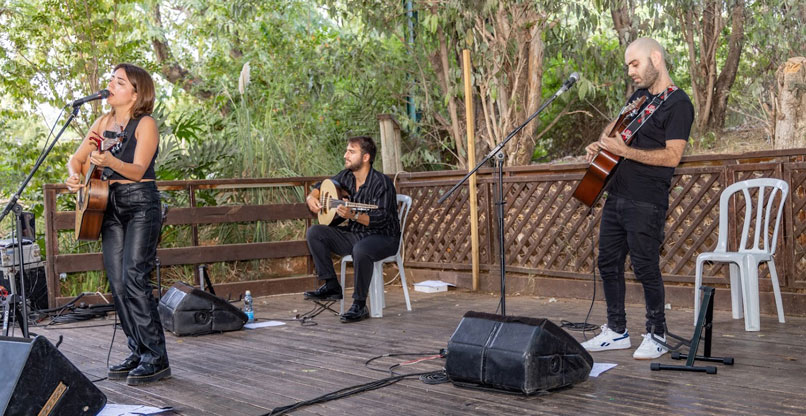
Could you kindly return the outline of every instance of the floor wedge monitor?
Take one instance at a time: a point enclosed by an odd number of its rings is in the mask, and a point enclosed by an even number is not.
[[[229,331],[240,330],[248,319],[245,313],[223,299],[182,282],[177,282],[160,300],[158,307],[160,318],[164,328],[178,336],[191,335],[201,335]]]
[[[64,416],[82,416],[95,415],[101,411],[106,403],[106,396],[44,337],[38,336],[32,339],[26,338],[0,337],[0,360],[2,367],[0,374],[0,414],[7,416],[20,415]]]
[[[449,341],[446,363],[446,372],[451,381],[458,386],[476,386],[531,394],[572,385],[586,380],[593,365],[593,358],[572,336],[548,320],[525,317],[505,316],[470,311],[466,313]]]

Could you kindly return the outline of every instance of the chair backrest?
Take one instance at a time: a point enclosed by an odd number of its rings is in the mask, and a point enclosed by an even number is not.
[[[720,199],[720,205],[719,232],[716,252],[726,252],[728,236],[728,205],[732,195],[742,192],[745,202],[745,213],[741,233],[741,240],[738,248],[738,252],[765,252],[771,254],[775,254],[778,233],[784,205],[790,186],[783,180],[768,178],[760,178],[741,181],[727,187],[722,193]],[[775,214],[773,234],[771,241],[769,233],[776,196],[780,191],[780,196]],[[748,240],[751,223],[754,231],[752,247],[748,247]],[[754,199],[751,194],[754,189],[757,192]]]
[[[398,214],[400,222],[400,231],[401,235],[397,254],[400,254],[403,244],[403,236],[406,224],[407,219],[411,206],[411,197],[407,195],[397,194],[398,210]]]

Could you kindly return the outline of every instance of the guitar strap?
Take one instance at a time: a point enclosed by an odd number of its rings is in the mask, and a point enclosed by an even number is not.
[[[123,145],[122,146],[118,145],[109,150],[115,156],[125,154],[125,152],[133,138],[140,121],[142,117],[130,119],[126,127],[123,132],[124,137],[122,141]],[[100,178],[105,181],[114,173],[114,170],[109,167],[105,167]]]
[[[654,113],[667,98],[679,88],[674,85],[670,85],[662,94],[655,96],[651,102],[643,109],[639,115],[635,117],[632,121],[621,133],[622,139],[626,142],[630,140],[645,122],[649,120]]]

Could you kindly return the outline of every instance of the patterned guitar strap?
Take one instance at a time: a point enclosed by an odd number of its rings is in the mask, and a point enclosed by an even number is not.
[[[130,119],[123,132],[123,138],[122,142],[117,144],[110,149],[109,152],[116,157],[124,153],[129,145],[133,140],[136,129],[142,117]],[[101,180],[107,180],[114,172],[110,167],[104,167]]]
[[[632,121],[621,133],[622,139],[626,142],[642,127],[647,120],[649,120],[654,113],[667,98],[679,88],[674,85],[670,85],[664,92],[664,93],[654,97],[652,101],[643,109],[639,115],[635,117]]]

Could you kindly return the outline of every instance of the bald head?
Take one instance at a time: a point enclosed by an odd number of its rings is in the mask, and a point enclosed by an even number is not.
[[[628,74],[633,80],[638,88],[648,88],[654,91],[665,86],[672,81],[669,78],[665,62],[665,53],[663,47],[655,40],[651,38],[639,38],[630,44],[625,51],[625,63],[628,70]]]

